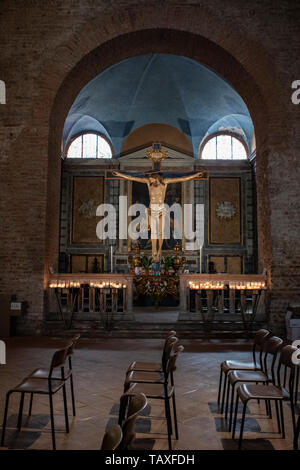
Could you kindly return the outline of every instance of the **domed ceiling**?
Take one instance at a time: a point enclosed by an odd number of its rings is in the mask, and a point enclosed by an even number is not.
[[[191,59],[181,56],[165,54],[147,54],[125,60],[110,67],[90,81],[79,93],[70,110],[65,123],[63,134],[64,149],[73,136],[84,131],[97,131],[106,135],[111,142],[117,158],[120,154],[123,142],[132,131],[146,124],[161,123],[175,127],[185,134],[192,144],[194,155],[198,156],[199,146],[204,137],[219,130],[228,130],[242,137],[250,150],[253,131],[253,125],[247,107],[241,97],[227,81],[209,68]]]

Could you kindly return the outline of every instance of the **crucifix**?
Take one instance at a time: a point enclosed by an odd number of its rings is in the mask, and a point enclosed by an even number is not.
[[[134,181],[147,184],[149,193],[150,205],[148,212],[150,221],[151,231],[152,255],[153,262],[159,262],[161,259],[166,210],[164,206],[165,197],[168,184],[193,180],[197,178],[207,178],[207,172],[203,171],[190,174],[192,175],[171,178],[163,177],[161,173],[161,162],[167,157],[168,153],[162,149],[160,144],[153,144],[153,149],[147,152],[147,157],[152,160],[152,170],[146,172],[147,176],[145,177],[139,177],[133,176],[117,171],[112,171],[113,175],[130,181]]]

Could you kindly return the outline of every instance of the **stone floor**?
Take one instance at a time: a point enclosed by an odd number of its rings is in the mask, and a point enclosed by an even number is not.
[[[70,417],[70,434],[65,434],[62,397],[59,391],[54,400],[57,448],[69,450],[99,449],[106,428],[117,421],[118,407],[126,368],[133,359],[159,360],[163,341],[159,339],[81,339],[75,352],[73,359],[77,412],[76,418]],[[220,362],[227,358],[246,360],[250,357],[250,345],[246,342],[234,342],[227,344],[222,341],[183,340],[185,350],[178,360],[178,367],[175,373],[176,393],[180,438],[172,444],[175,450],[210,450],[237,449],[237,443],[233,441],[224,421],[218,410],[216,402]],[[2,424],[6,390],[15,385],[34,368],[47,366],[54,351],[62,340],[50,338],[11,338],[7,340],[7,364],[0,366],[0,420]],[[28,397],[25,401],[22,432],[17,432],[16,427],[18,407],[18,394],[12,396],[8,417],[8,425],[4,449],[51,449],[51,441],[49,411],[47,397],[36,397],[33,406],[32,417],[27,419]],[[244,449],[270,449],[283,450],[292,448],[292,435],[290,410],[287,404],[284,405],[286,428],[286,439],[282,439],[278,434],[275,420],[266,419],[264,406],[253,403],[250,407],[250,415],[246,421]],[[156,450],[168,449],[167,444],[165,421],[153,418],[163,416],[163,408],[152,401],[136,424],[137,438],[135,444],[136,449]],[[69,399],[69,411],[71,411],[71,403]]]

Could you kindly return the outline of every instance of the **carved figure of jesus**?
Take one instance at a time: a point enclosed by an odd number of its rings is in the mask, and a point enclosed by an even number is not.
[[[146,177],[137,177],[116,171],[113,171],[112,174],[127,180],[134,181],[147,184],[149,193],[150,203],[149,211],[151,230],[152,255],[153,262],[159,262],[161,259],[163,240],[165,212],[164,202],[168,184],[193,180],[199,177],[203,177],[205,172],[198,172],[191,175],[181,177],[169,178],[163,178],[159,172],[155,172]]]

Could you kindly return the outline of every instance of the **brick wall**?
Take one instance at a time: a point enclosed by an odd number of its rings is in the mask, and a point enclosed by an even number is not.
[[[298,205],[300,193],[298,148],[300,141],[298,122],[300,108],[291,103],[291,82],[299,78],[299,15],[297,1],[267,1],[209,0],[182,2],[175,0],[156,1],[104,0],[51,0],[47,2],[40,0],[2,0],[0,7],[0,79],[7,83],[7,105],[0,105],[0,206],[1,210],[0,245],[1,293],[17,294],[20,299],[28,301],[28,312],[21,325],[23,332],[40,332],[45,306],[44,290],[49,266],[58,265],[61,152],[61,137],[64,120],[74,98],[87,81],[113,63],[136,54],[158,52],[182,54],[207,64],[230,81],[246,102],[255,126],[257,149],[257,174],[260,265],[267,267],[272,291],[270,302],[271,325],[280,330],[283,325],[283,314],[288,300],[299,297],[300,285],[300,250],[299,246],[300,218]]]

